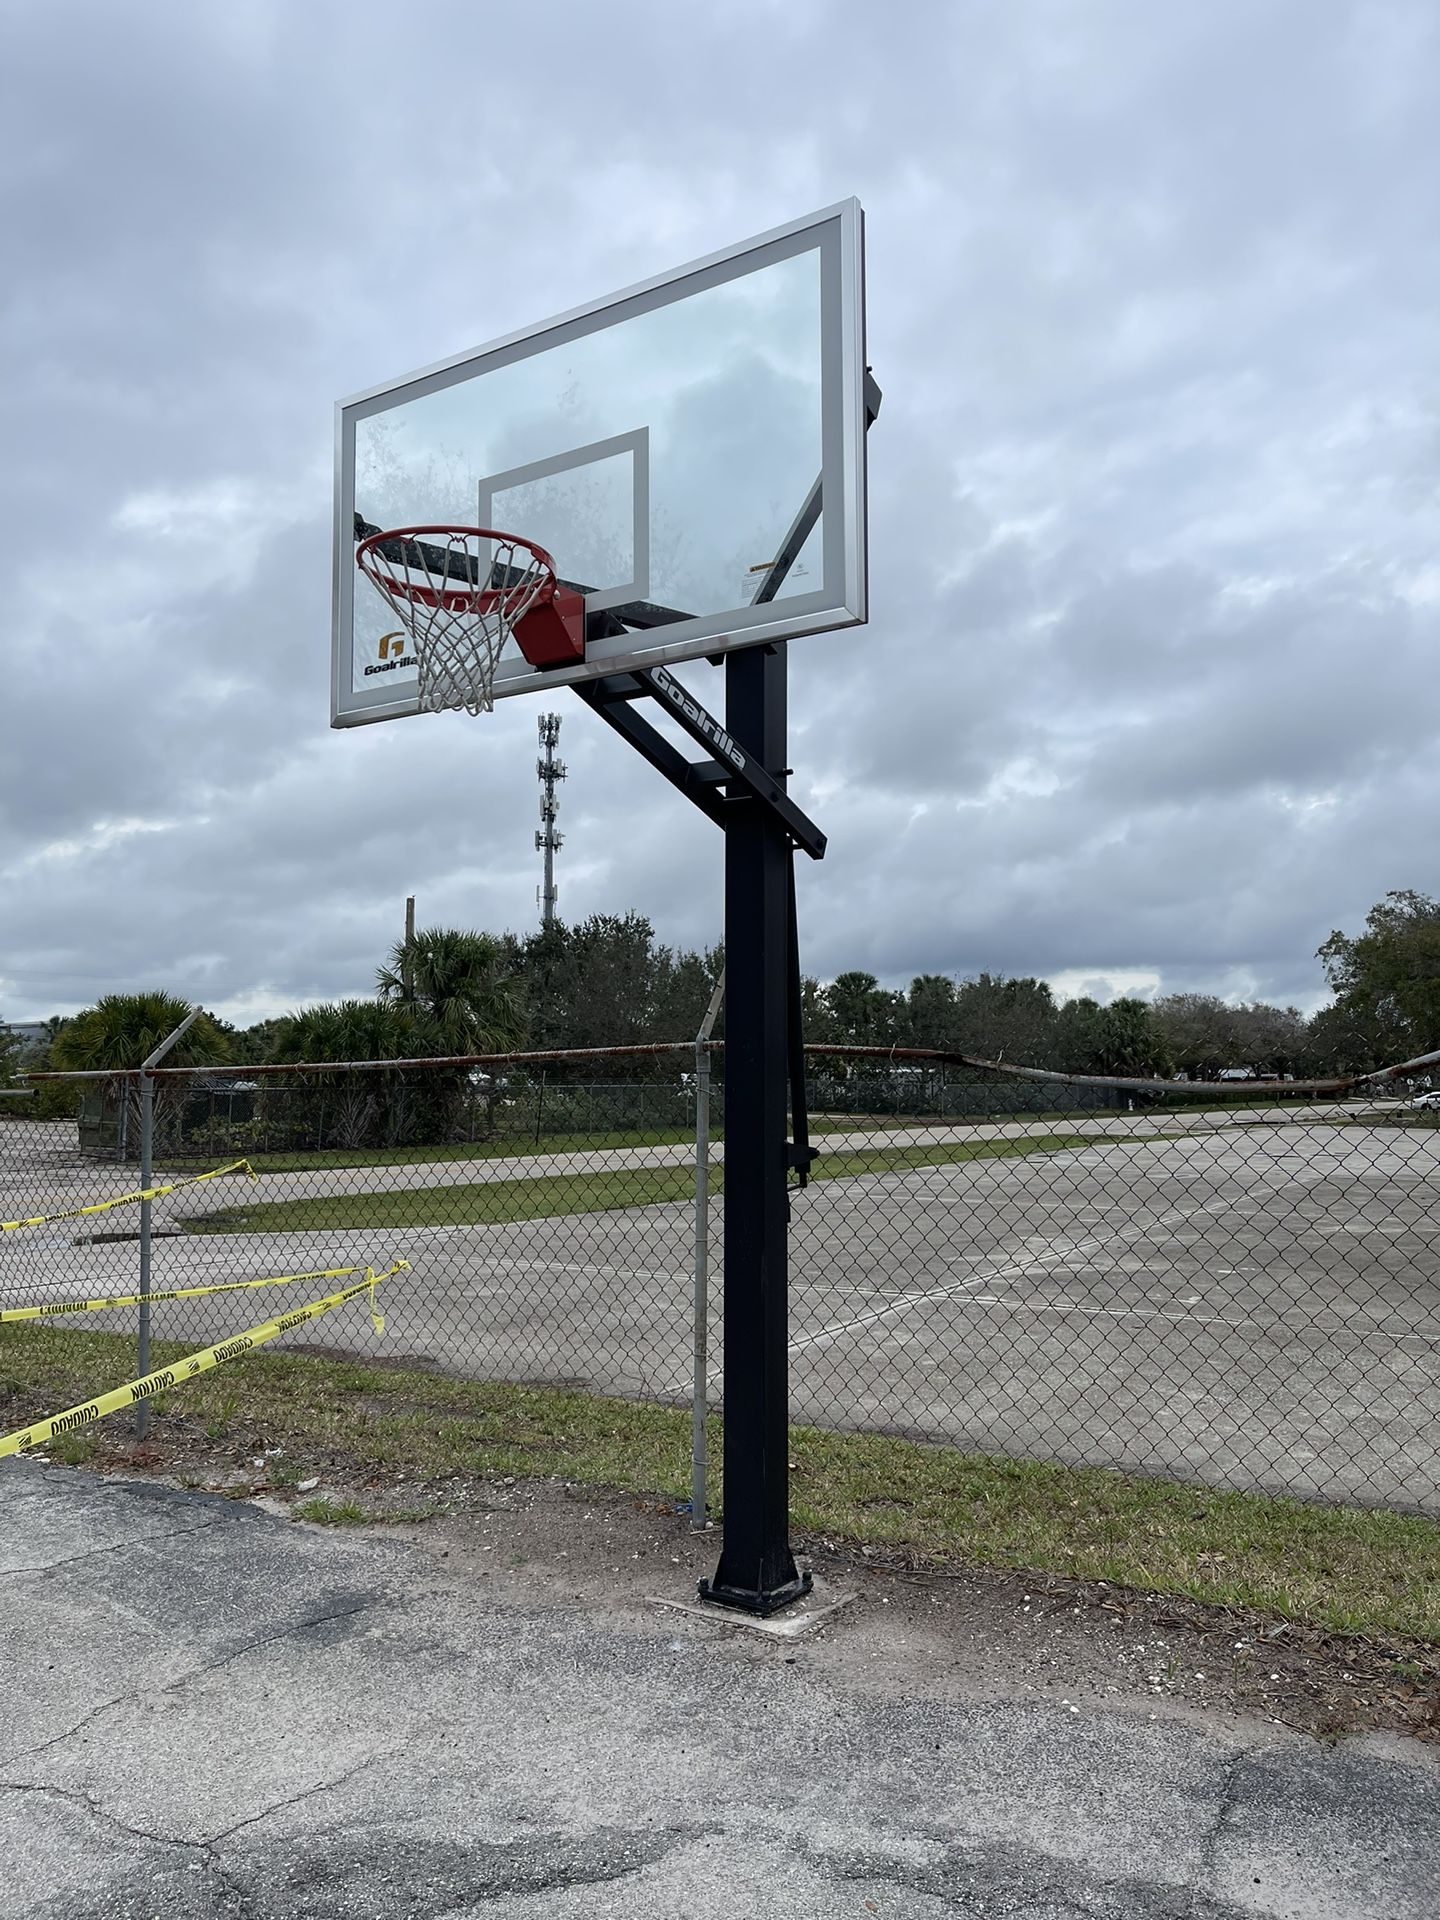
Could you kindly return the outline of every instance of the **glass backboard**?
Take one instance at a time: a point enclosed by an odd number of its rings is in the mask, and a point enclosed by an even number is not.
[[[510,642],[495,679],[497,698],[640,665],[657,665],[860,623],[866,619],[865,369],[862,210],[851,200],[506,339],[344,401],[338,407],[332,724],[344,727],[416,712],[416,663],[388,605],[354,565],[357,541],[381,529],[450,523],[494,527],[536,542],[553,554],[560,580],[586,594],[585,660],[541,673]]]

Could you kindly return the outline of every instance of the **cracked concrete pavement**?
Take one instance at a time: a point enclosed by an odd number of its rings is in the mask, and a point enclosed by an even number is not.
[[[1440,1771],[1430,1750],[1394,1737],[1324,1747],[1269,1724],[1134,1699],[1039,1698],[973,1649],[905,1644],[900,1621],[863,1598],[817,1639],[785,1643],[647,1605],[643,1589],[677,1574],[663,1547],[602,1579],[568,1565],[563,1537],[543,1561],[507,1565],[505,1514],[443,1550],[392,1533],[335,1535],[235,1501],[21,1461],[0,1477],[1,1842],[7,1920],[350,1920],[626,1916],[1025,1916],[1027,1920],[1433,1920],[1440,1905]]]

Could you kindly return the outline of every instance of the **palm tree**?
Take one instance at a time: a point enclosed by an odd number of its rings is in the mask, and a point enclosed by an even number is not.
[[[97,1004],[64,1023],[53,1043],[53,1057],[57,1070],[119,1070],[136,1068],[192,1011],[190,1003],[164,992],[104,995]],[[166,1057],[166,1066],[208,1065],[224,1061],[228,1054],[227,1041],[210,1017],[202,1012]]]
[[[50,1050],[53,1068],[64,1071],[118,1071],[137,1068],[192,1011],[190,1003],[164,992],[107,995],[60,1027]],[[198,1066],[222,1063],[228,1056],[228,1041],[209,1015],[202,1012],[165,1058],[165,1066]],[[161,1080],[156,1084],[155,1115],[158,1129],[164,1109],[178,1103],[171,1089],[177,1084]],[[138,1142],[138,1081],[130,1081],[128,1094],[137,1119],[133,1136]]]
[[[517,979],[506,970],[506,957],[500,942],[488,934],[451,928],[432,928],[419,931],[410,942],[397,943],[377,977],[381,1000],[415,1014],[429,1043],[423,1050],[444,1055],[511,1051],[524,1043],[526,1028]]]
[[[451,928],[430,928],[395,946],[376,980],[381,998],[387,1005],[407,1010],[425,1039],[419,1050],[438,1056],[510,1051],[524,1044],[527,1028],[519,978],[513,973],[513,951],[488,934]],[[437,1139],[459,1135],[471,1129],[472,1076],[464,1068],[433,1071],[424,1079],[421,1103],[412,1114],[412,1123]]]
[[[266,1122],[295,1145],[361,1147],[383,1138],[395,1143],[406,1135],[412,1104],[404,1073],[368,1072],[300,1077],[297,1083],[267,1084],[262,1099]],[[424,1052],[418,1021],[409,1010],[377,1000],[349,999],[316,1005],[285,1017],[278,1025],[269,1057],[276,1063],[316,1063],[407,1059]]]
[[[373,1000],[349,999],[312,1006],[285,1017],[276,1027],[269,1058],[276,1063],[333,1062],[410,1058],[424,1050],[414,1017],[404,1009]]]

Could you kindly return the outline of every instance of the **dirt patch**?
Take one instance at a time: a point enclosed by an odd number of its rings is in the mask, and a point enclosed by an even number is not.
[[[1440,1653],[1427,1643],[1352,1636],[1180,1598],[1037,1574],[959,1567],[941,1569],[837,1540],[796,1538],[796,1552],[829,1586],[857,1591],[861,1603],[813,1640],[780,1646],[756,1639],[753,1658],[813,1661],[865,1689],[913,1694],[917,1687],[952,1698],[1059,1701],[1078,1713],[1099,1704],[1162,1716],[1255,1717],[1321,1738],[1385,1731],[1440,1743]],[[630,1611],[654,1625],[653,1596],[689,1597],[698,1578],[714,1571],[720,1536],[715,1528],[695,1533],[683,1508],[556,1480],[451,1476],[435,1481],[361,1470],[316,1442],[294,1459],[275,1447],[257,1453],[194,1429],[156,1445],[108,1433],[82,1464],[101,1472],[147,1473],[280,1508],[319,1500],[399,1533],[432,1561],[437,1575],[474,1580],[493,1601]]]

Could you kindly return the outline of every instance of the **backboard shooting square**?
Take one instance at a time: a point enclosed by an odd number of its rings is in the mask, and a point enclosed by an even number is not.
[[[481,479],[478,496],[478,523],[503,529],[527,527],[527,536],[551,552],[564,551],[566,576],[585,583],[587,611],[595,612],[649,599],[649,430],[634,431]]]
[[[651,666],[860,623],[866,618],[863,213],[851,200],[619,294],[341,403],[338,409],[332,723],[344,727],[416,711],[414,655],[397,639],[394,613],[354,566],[357,541],[381,529],[456,522],[496,527],[536,542],[553,555],[560,582],[586,594],[585,660],[540,672],[509,641],[495,679],[497,698],[640,665]]]

